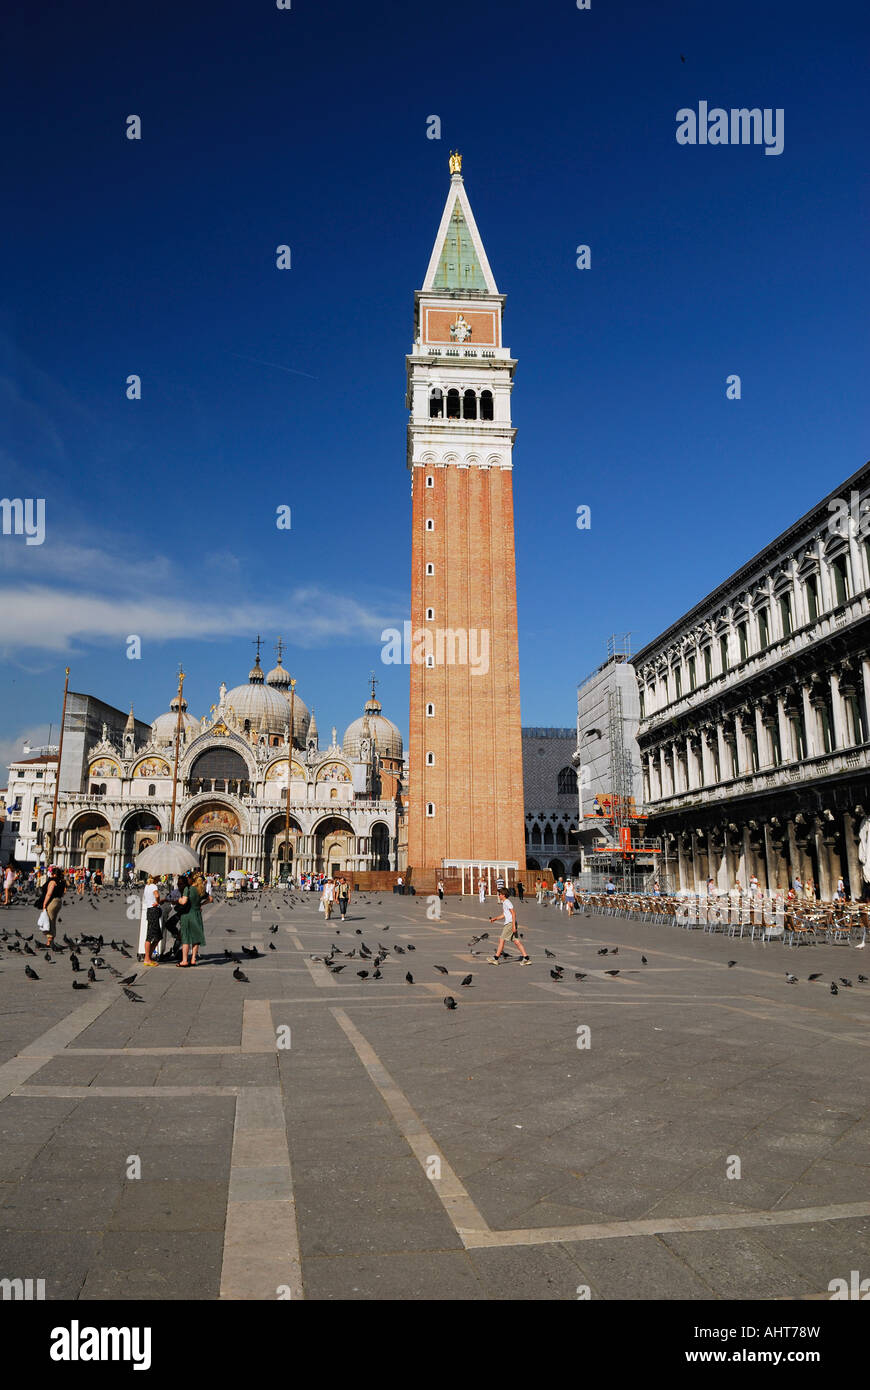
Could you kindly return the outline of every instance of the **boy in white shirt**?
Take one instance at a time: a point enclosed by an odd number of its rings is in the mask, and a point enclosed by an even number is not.
[[[517,928],[515,905],[507,896],[505,890],[501,889],[497,894],[503,910],[503,923],[497,948],[494,956],[487,959],[489,963],[498,964],[506,942],[511,941],[518,949],[522,958],[521,965],[530,964],[531,960],[520,940]],[[488,919],[493,923],[499,920],[498,916]]]

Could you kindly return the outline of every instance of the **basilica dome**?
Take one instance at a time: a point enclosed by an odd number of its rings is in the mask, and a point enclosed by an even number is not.
[[[248,683],[234,688],[226,693],[223,703],[232,709],[242,728],[248,723],[250,731],[256,730],[258,734],[283,734],[290,721],[290,697],[279,687],[274,687],[272,682],[266,683],[258,654],[254,667],[249,674]],[[304,743],[310,721],[310,713],[298,695],[294,698],[294,737],[297,742]]]
[[[383,757],[395,758],[401,761],[403,756],[403,742],[401,732],[394,723],[382,715],[380,702],[372,695],[365,705],[363,716],[351,723],[345,731],[342,748],[345,756],[351,759],[359,759],[361,740],[367,736],[373,738],[379,754]]]
[[[170,704],[170,711],[158,716],[151,726],[152,740],[156,745],[164,746],[174,743],[178,721],[179,700],[177,694]],[[198,734],[200,730],[200,726],[197,720],[187,714],[188,704],[186,700],[182,698],[181,704],[182,714],[181,727],[188,737]]]

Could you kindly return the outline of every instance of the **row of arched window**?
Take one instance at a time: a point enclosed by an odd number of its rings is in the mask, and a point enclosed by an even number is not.
[[[489,390],[484,390],[479,393],[472,389],[466,389],[463,393],[456,388],[449,389],[446,393],[438,386],[430,391],[429,408],[429,418],[494,420],[493,393]]]

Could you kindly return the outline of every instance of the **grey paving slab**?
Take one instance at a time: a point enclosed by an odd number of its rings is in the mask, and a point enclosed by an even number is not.
[[[565,1246],[588,1277],[593,1296],[608,1300],[628,1301],[649,1300],[706,1300],[717,1296],[715,1291],[698,1270],[687,1264],[677,1252],[669,1248],[660,1237],[639,1236],[631,1241],[616,1240],[592,1241]]]
[[[368,1301],[403,1300],[476,1301],[487,1296],[477,1275],[470,1255],[463,1251],[430,1250],[423,1253],[398,1253],[331,1258],[312,1256],[305,1260],[305,1291],[307,1299]]]
[[[146,1179],[126,1182],[108,1225],[109,1230],[154,1232],[163,1231],[224,1231],[227,1195],[226,1183],[202,1178],[164,1177],[156,1180]]]
[[[709,1287],[715,1297],[726,1299],[793,1298],[818,1291],[816,1281],[806,1272],[800,1273],[776,1255],[758,1239],[755,1232],[735,1231],[665,1234],[657,1239],[681,1259],[692,1272]]]
[[[264,903],[252,925],[250,903],[209,911],[207,960],[195,971],[138,971],[144,1004],[131,1005],[106,982],[73,998],[66,964],[49,967],[39,989],[26,994],[0,963],[0,1055],[27,1089],[0,1102],[0,1229],[8,1241],[28,1236],[83,1297],[153,1298],[218,1297],[222,1266],[233,1271],[231,1296],[246,1297],[245,1211],[254,1242],[267,1237],[270,1206],[287,1218],[286,1182],[293,1171],[305,1296],[328,1298],[508,1298],[515,1280],[525,1279],[524,1298],[575,1298],[577,1284],[589,1283],[593,1298],[724,1297],[740,1287],[789,1297],[807,1266],[815,1280],[848,1258],[858,1268],[867,1225],[860,1219],[815,1221],[810,1210],[854,1200],[867,1189],[868,1100],[854,1082],[870,1039],[870,995],[835,1000],[823,989],[785,986],[783,949],[593,917],[569,920],[527,904],[522,912],[536,964],[492,969],[469,955],[468,936],[493,908],[449,903],[438,928],[426,922],[423,903],[390,897],[354,905],[362,939],[349,922],[326,932],[311,901],[290,912]],[[793,1207],[809,1214],[801,1226],[689,1233],[695,1265],[659,1237],[637,1233],[560,1245],[553,1231],[645,1217],[781,1212]],[[495,1231],[540,1231],[543,1244],[463,1250],[456,1197],[426,1178],[409,1129],[419,1126]],[[414,943],[418,950],[386,962],[383,988],[363,987],[352,964],[326,988],[316,983],[303,958],[334,943],[358,949],[361,940]],[[256,1005],[260,1045],[273,1024],[291,1025],[290,1052],[190,1053],[191,1046],[242,1048],[245,1000]],[[222,949],[248,940],[279,920],[278,950],[245,965],[252,985],[241,988],[222,961]],[[336,1003],[397,1090],[403,1105],[391,1110],[330,1010]],[[197,1094],[196,1087],[242,1087],[246,1105],[266,1105],[264,1133],[237,1124],[234,1097]],[[551,988],[543,943],[590,978]],[[67,1085],[115,1087],[119,1094],[63,1098],[38,1092]],[[619,947],[620,981],[601,977],[601,943]],[[844,953],[818,947],[812,968],[845,973]],[[435,962],[446,965],[461,1008],[448,1015]],[[76,903],[73,914],[91,929],[112,915]],[[235,1194],[230,1263],[223,1242],[230,1183]],[[725,1159],[736,1152],[745,1166],[740,1182],[725,1179]],[[144,1179],[125,1179],[129,1154],[142,1157]],[[65,1206],[51,1196],[58,1174],[73,1191]],[[577,1051],[576,1027],[592,1027],[592,1049]],[[276,1159],[275,1139],[285,1136],[291,1164]],[[162,1056],[134,1056],[135,1047],[176,1049]],[[116,1049],[115,1056],[75,1055],[84,1047]],[[458,978],[470,969],[475,987],[460,993]],[[185,1241],[197,1255],[185,1265]]]

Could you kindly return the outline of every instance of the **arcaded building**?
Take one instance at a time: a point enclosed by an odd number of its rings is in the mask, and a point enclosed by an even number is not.
[[[852,898],[867,897],[870,859],[870,475],[869,464],[850,477],[634,657],[640,700],[639,747],[649,831],[664,837],[674,886],[697,890],[711,877],[722,890],[757,878],[762,889],[786,888],[797,877],[823,899],[831,898],[841,875]]]

